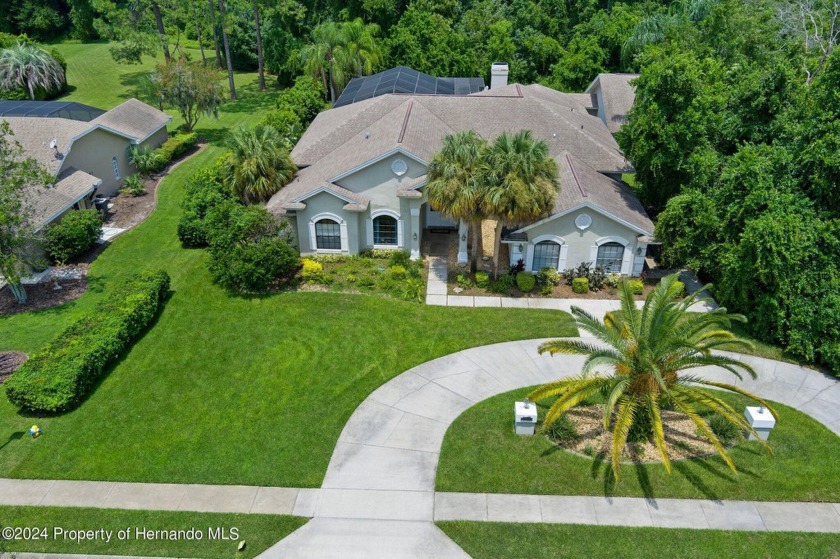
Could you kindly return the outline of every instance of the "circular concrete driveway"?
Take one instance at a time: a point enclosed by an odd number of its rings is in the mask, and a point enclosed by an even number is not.
[[[355,410],[340,436],[315,505],[312,521],[265,552],[264,557],[289,558],[352,557],[425,558],[467,558],[467,554],[434,525],[436,501],[434,487],[441,444],[448,426],[468,407],[497,394],[578,374],[585,358],[577,356],[552,357],[539,355],[537,349],[542,340],[526,340],[472,348],[425,363],[403,373],[378,388]],[[704,367],[694,371],[708,379],[733,383],[760,395],[801,410],[840,434],[840,383],[816,371],[791,364],[746,355],[730,354],[752,365],[759,378],[739,380],[724,370]]]

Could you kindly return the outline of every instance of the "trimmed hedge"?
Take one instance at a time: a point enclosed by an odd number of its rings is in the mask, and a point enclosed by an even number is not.
[[[526,293],[530,292],[534,289],[536,282],[536,278],[531,274],[527,272],[519,272],[516,276],[516,283],[518,288],[521,292]]]
[[[574,278],[572,281],[572,286],[573,292],[579,294],[583,294],[588,293],[590,289],[589,280],[586,278]]]
[[[102,233],[102,220],[96,209],[71,211],[62,218],[60,222],[50,224],[46,229],[44,237],[46,249],[50,257],[58,264],[64,264],[71,259],[86,252],[98,241]]]
[[[37,354],[30,359],[8,379],[4,386],[8,399],[18,407],[37,412],[65,412],[78,406],[110,365],[129,348],[132,343],[154,319],[169,288],[170,278],[166,272],[160,270],[132,276],[114,290],[112,294],[87,314],[79,318]]]
[[[179,133],[170,137],[158,148],[151,150],[147,147],[134,146],[131,150],[130,159],[132,163],[140,173],[146,175],[160,171],[174,159],[181,155],[196,145],[199,136],[194,132],[188,133]]]

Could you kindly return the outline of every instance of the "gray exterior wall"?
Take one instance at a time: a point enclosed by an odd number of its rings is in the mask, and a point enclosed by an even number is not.
[[[558,267],[559,271],[577,266],[583,262],[595,262],[598,246],[607,242],[616,241],[625,245],[624,259],[621,274],[637,276],[641,273],[647,245],[638,241],[639,232],[626,226],[604,214],[591,208],[582,208],[536,226],[527,230],[528,242],[510,242],[510,262],[512,266],[521,258],[525,260],[526,270],[532,272],[534,245],[542,240],[552,240],[561,244],[560,261]],[[581,231],[575,224],[575,219],[582,214],[587,214],[592,220],[592,225]],[[642,254],[636,254],[640,248]]]
[[[62,169],[73,167],[86,172],[102,180],[102,184],[97,189],[96,194],[113,195],[122,187],[122,180],[135,171],[129,162],[128,155],[130,140],[100,129],[91,132],[80,138],[73,143],[70,152],[62,163]],[[119,179],[115,178],[112,159],[116,158],[120,175]]]
[[[168,133],[165,125],[164,126],[144,141],[139,144],[142,147],[146,147],[150,149],[153,149],[158,147],[164,142],[168,139]]]

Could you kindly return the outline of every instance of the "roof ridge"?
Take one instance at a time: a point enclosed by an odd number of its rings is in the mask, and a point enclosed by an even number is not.
[[[400,145],[403,141],[410,118],[413,105],[413,98],[409,100],[408,105],[407,105],[403,121],[399,135],[397,141]]]
[[[573,176],[575,182],[583,197],[589,197],[588,193],[583,187],[580,181],[576,170],[571,157],[569,153],[565,151],[565,157]]]

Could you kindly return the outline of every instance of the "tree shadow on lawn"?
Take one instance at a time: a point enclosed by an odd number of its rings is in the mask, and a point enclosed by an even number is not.
[[[25,434],[25,431],[18,431],[13,433],[8,437],[7,441],[0,445],[0,450],[1,450],[12,442],[22,439]]]
[[[170,289],[166,294],[158,309],[156,314],[146,328],[133,339],[130,346],[125,352],[120,354],[114,361],[107,366],[101,375],[93,381],[91,388],[68,410],[60,412],[52,412],[34,411],[22,409],[17,409],[17,415],[21,417],[34,419],[58,417],[71,413],[83,406],[99,389],[102,383],[112,374],[113,370],[125,361],[131,354],[135,347],[158,323],[167,304],[175,294],[175,291]]]
[[[225,147],[226,142],[230,132],[227,128],[195,128],[194,131],[198,136],[209,144],[219,147]]]
[[[237,100],[232,100],[228,99],[219,109],[220,113],[254,113],[260,111],[268,111],[276,108],[276,96],[280,90],[275,87],[267,85],[266,90],[260,92],[257,81],[237,86]]]
[[[150,70],[142,70],[133,72],[120,74],[119,80],[124,89],[124,90],[116,96],[122,99],[139,98],[142,81],[153,72]],[[156,106],[155,108],[160,108]]]

